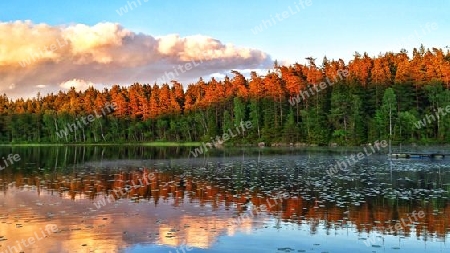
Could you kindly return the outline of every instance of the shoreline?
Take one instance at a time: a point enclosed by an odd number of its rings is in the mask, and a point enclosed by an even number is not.
[[[77,146],[136,146],[159,147],[197,147],[202,145],[202,142],[136,142],[132,143],[0,143],[0,147],[54,147]],[[220,148],[256,148],[279,149],[291,148],[296,149],[330,149],[353,148],[358,148],[371,147],[370,143],[359,145],[350,145],[346,146],[342,145],[323,145],[300,143],[293,144],[291,143],[272,143],[269,145],[261,145],[261,143],[247,144],[232,144],[224,145]],[[392,148],[399,149],[405,149],[429,147],[450,147],[450,143],[436,143],[418,144],[412,143],[414,144],[392,145]]]
[[[181,143],[173,142],[143,142],[141,143],[8,143],[0,143],[0,147],[53,147],[76,146],[139,146],[160,147],[192,147],[196,146],[201,145],[201,142],[179,142]]]

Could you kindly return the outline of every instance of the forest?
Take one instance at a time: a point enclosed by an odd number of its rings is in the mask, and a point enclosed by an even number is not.
[[[171,142],[197,142],[208,141],[227,132],[243,121],[251,121],[253,128],[240,137],[231,139],[228,144],[287,143],[306,145],[358,145],[391,138],[394,144],[437,144],[450,142],[450,115],[438,117],[437,112],[450,105],[450,52],[439,48],[425,49],[423,45],[409,53],[404,49],[397,53],[389,52],[373,57],[355,52],[353,59],[346,63],[342,60],[329,60],[325,57],[319,65],[313,57],[306,58],[306,64],[279,65],[275,62],[273,68],[264,76],[252,72],[248,77],[232,69],[232,76],[221,80],[200,78],[197,82],[184,86],[176,80],[161,84],[145,84],[135,83],[128,86],[113,85],[110,89],[97,90],[92,87],[84,91],[69,90],[45,95],[37,94],[34,98],[13,100],[4,95],[0,95],[0,143],[118,143]],[[107,104],[115,104],[114,111],[101,116],[61,138],[58,134],[68,126],[91,114],[97,115]],[[307,90],[316,92],[303,99],[298,95]],[[331,80],[333,85],[319,87],[319,83]],[[420,120],[423,124],[417,127]]]

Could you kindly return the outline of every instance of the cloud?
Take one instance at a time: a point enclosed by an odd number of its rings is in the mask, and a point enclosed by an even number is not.
[[[95,84],[91,82],[83,80],[75,79],[74,79],[60,83],[60,87],[67,90],[73,87],[78,91],[84,91],[90,87],[93,87]]]
[[[91,26],[80,24],[53,26],[46,24],[35,24],[30,21],[0,22],[0,92],[5,92],[10,97],[27,96],[34,96],[38,91],[45,92],[55,92],[70,85],[82,89],[87,86],[95,84],[106,84],[110,86],[114,84],[128,85],[135,82],[148,83],[153,83],[160,77],[192,61],[202,62],[189,70],[185,69],[176,75],[177,79],[182,82],[196,80],[200,77],[235,69],[269,68],[273,64],[270,56],[260,50],[248,48],[241,48],[204,35],[197,35],[181,37],[177,34],[171,34],[163,36],[153,36],[146,34],[133,32],[115,23],[101,23]],[[8,88],[14,83],[13,89]]]
[[[251,73],[254,72],[260,76],[264,76],[268,74],[270,70],[270,69],[265,68],[267,69],[233,69],[220,72],[212,73],[203,77],[207,79],[214,78],[219,81],[220,80],[224,80],[226,76],[231,77],[235,75],[232,72],[232,70],[238,71],[240,73],[245,77],[247,78],[251,78]]]

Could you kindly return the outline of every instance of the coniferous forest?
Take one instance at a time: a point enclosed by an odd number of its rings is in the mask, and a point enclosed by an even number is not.
[[[186,142],[209,141],[211,137],[219,136],[238,125],[243,121],[251,121],[253,128],[246,132],[244,137],[231,139],[229,143],[241,144],[272,143],[300,143],[320,145],[335,143],[342,145],[358,145],[388,138],[391,126],[393,143],[450,143],[450,115],[442,113],[450,103],[450,52],[435,48],[426,49],[422,46],[408,53],[405,49],[398,53],[389,52],[375,57],[355,53],[353,59],[347,63],[342,60],[329,60],[325,58],[321,62],[311,57],[307,58],[307,65],[295,64],[288,66],[280,66],[275,62],[274,67],[267,75],[262,76],[252,72],[248,78],[236,71],[232,71],[232,75],[220,81],[214,79],[206,80],[201,79],[183,89],[183,84],[174,80],[167,84],[143,84],[135,83],[126,87],[115,85],[110,89],[98,90],[91,88],[83,92],[78,92],[73,88],[68,91],[25,99],[10,100],[5,94],[0,97],[0,143],[128,143],[161,141]],[[114,112],[106,113],[83,127],[74,127],[73,131],[61,138],[57,133],[90,114],[97,114],[111,101],[116,105]],[[304,99],[299,99],[301,91],[317,91]],[[318,84],[331,79],[333,84],[318,90]],[[344,72],[348,74],[343,78],[338,78],[338,74]]]

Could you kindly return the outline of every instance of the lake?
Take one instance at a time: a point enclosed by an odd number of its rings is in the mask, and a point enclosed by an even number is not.
[[[388,160],[385,153],[367,153],[355,159],[356,155],[363,151],[363,147],[343,148],[257,148],[213,150],[199,157],[190,157],[190,147],[96,146],[53,146],[49,147],[1,147],[0,193],[0,253],[25,252],[124,252],[128,253],[149,252],[181,253],[190,252],[346,252],[449,252],[450,218],[450,157],[440,160]],[[8,155],[20,154],[20,161],[8,160]],[[450,153],[447,147],[427,148]]]

